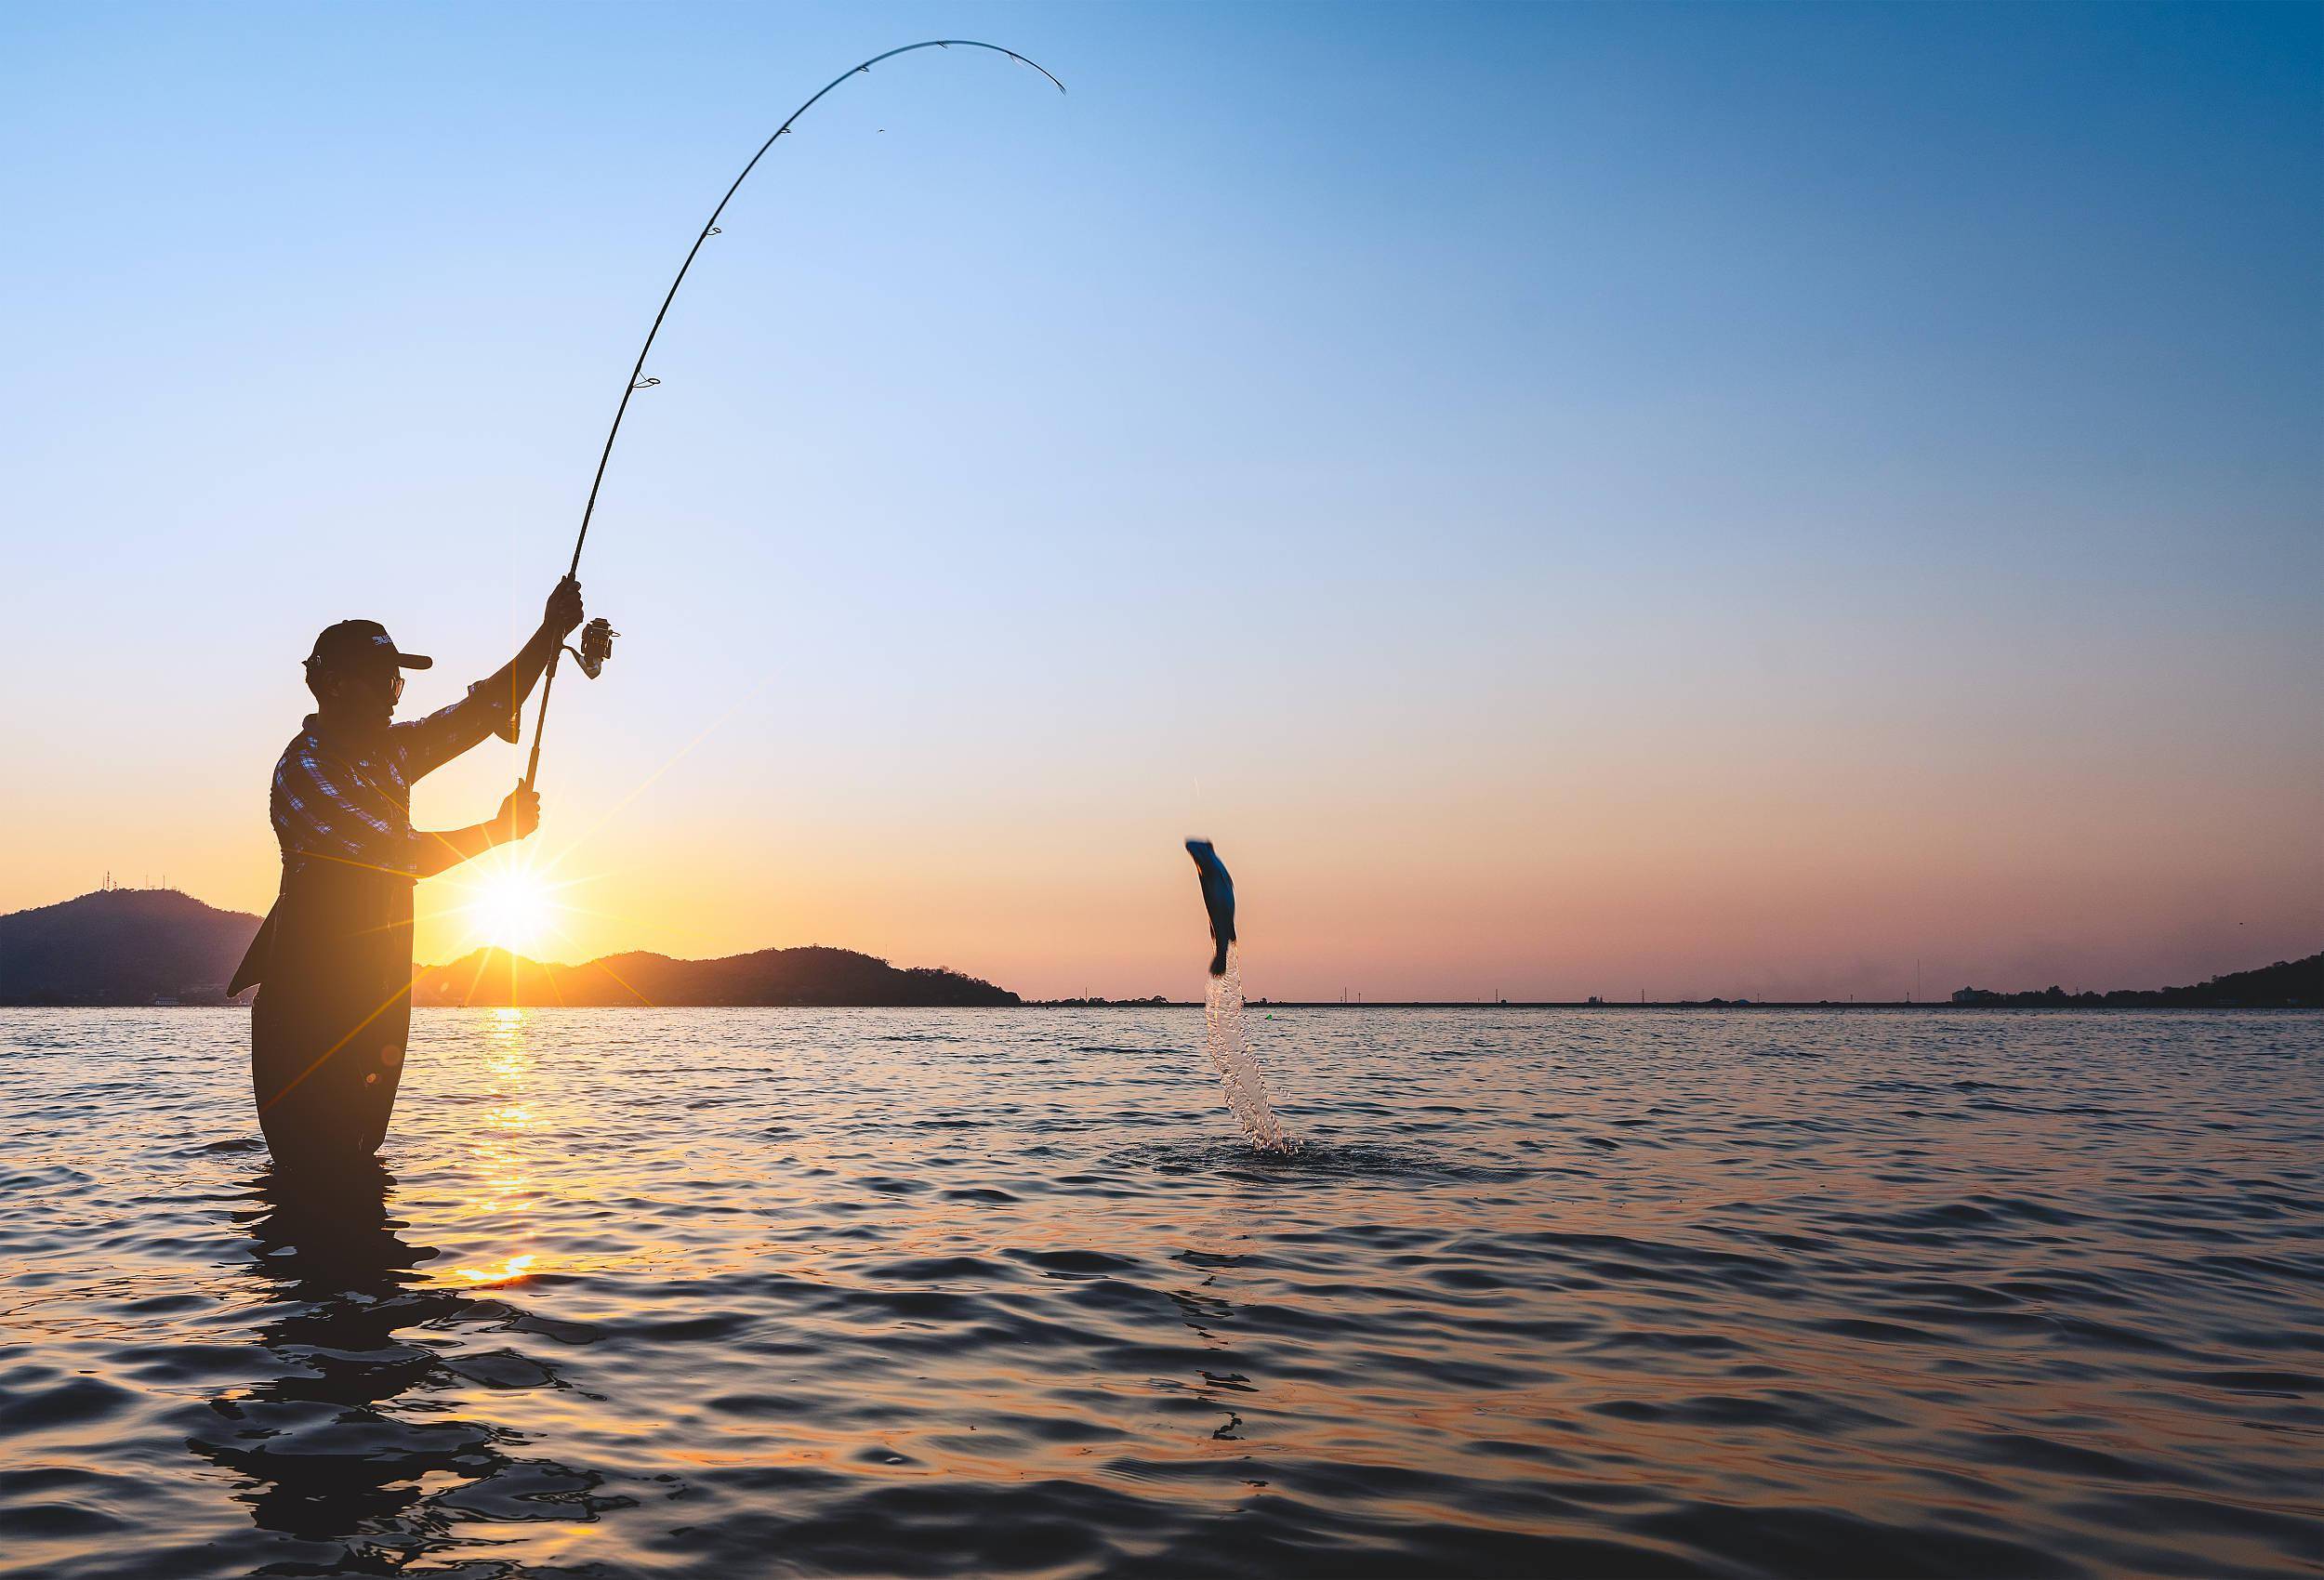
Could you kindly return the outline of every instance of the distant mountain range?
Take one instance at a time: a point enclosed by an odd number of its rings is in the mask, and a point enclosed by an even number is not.
[[[1019,995],[985,981],[942,968],[900,968],[871,956],[842,949],[817,946],[772,949],[712,960],[680,960],[648,953],[620,954],[576,966],[540,963],[496,949],[479,950],[450,965],[428,969],[415,983],[412,1001],[417,1006],[656,1006],[987,1007],[1018,1005]]]
[[[767,950],[722,959],[689,962],[643,953],[613,955],[580,966],[544,965],[497,950],[479,950],[454,964],[423,971],[412,994],[416,1005],[576,1005],[911,1007],[1017,1005],[1019,995],[980,980],[944,969],[905,968],[846,949],[812,947]],[[256,915],[218,910],[175,889],[98,890],[58,904],[0,915],[0,1006],[87,1006],[225,1003],[223,990],[261,922]]]

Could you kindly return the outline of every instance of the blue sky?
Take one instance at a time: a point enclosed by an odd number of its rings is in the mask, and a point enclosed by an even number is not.
[[[753,177],[674,311],[608,480],[583,579],[626,638],[606,680],[561,693],[544,790],[596,887],[574,944],[696,954],[818,938],[979,969],[1032,991],[1181,992],[1169,943],[1197,923],[1176,836],[1215,834],[1271,928],[1277,992],[1590,992],[1667,968],[1673,991],[1878,991],[1914,955],[1961,977],[2176,981],[2324,945],[2318,592],[2324,571],[2324,12],[2314,7],[16,7],[0,22],[12,349],[0,606],[19,652],[0,689],[25,751],[0,795],[12,823],[0,908],[78,893],[108,865],[256,908],[272,887],[263,778],[304,704],[295,664],[322,623],[364,613],[444,662],[421,706],[499,661],[562,564],[605,419],[667,276],[732,172],[786,112],[849,61],[921,36],[987,37],[1042,60],[1070,95],[997,58],[921,51],[834,93]],[[514,775],[513,753],[466,762],[421,797],[424,822],[481,818]]]

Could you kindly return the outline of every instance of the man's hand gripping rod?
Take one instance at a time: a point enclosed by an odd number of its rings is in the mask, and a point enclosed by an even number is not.
[[[536,717],[535,736],[522,785],[528,791],[534,788],[540,757],[542,727],[545,722],[548,691],[553,683],[562,653],[572,652],[587,678],[598,678],[611,655],[613,639],[619,635],[603,616],[590,619],[581,630],[579,650],[562,644],[551,653],[543,680],[541,703]]]

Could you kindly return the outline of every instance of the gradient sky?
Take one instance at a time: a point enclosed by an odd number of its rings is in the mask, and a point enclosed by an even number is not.
[[[574,884],[561,958],[640,946],[691,956],[816,941],[980,973],[1030,994],[1193,993],[1207,947],[1184,835],[1213,836],[1239,881],[1249,990],[1278,996],[1896,995],[1914,986],[2156,986],[2324,948],[2324,9],[2126,7],[17,5],[0,14],[0,285],[11,309],[0,429],[7,770],[0,777],[0,911],[152,876],[222,905],[263,910],[276,881],[265,783],[307,704],[297,664],[322,624],[363,615],[440,661],[405,699],[425,710],[506,659],[563,564],[606,417],[667,277],[733,171],[787,111],[851,61],[921,36],[988,37],[1043,61],[1070,96],[997,57],[923,51],[843,86],[768,157],[678,302],[614,459],[582,572],[591,605],[626,633],[605,679],[559,686],[538,846]],[[522,764],[495,743],[420,787],[425,826],[487,817]],[[423,885],[423,960],[475,941],[456,887]]]

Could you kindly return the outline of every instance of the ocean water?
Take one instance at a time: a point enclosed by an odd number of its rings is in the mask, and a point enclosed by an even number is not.
[[[0,1568],[42,1576],[598,1575],[2312,1575],[2324,1571],[2324,1014],[1249,1011],[1246,1028],[1298,1151],[1266,1156],[1244,1140],[1204,1052],[1202,1011],[421,1011],[384,1172],[337,1201],[279,1192],[248,1112],[241,1011],[0,1011]]]

